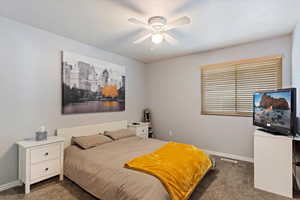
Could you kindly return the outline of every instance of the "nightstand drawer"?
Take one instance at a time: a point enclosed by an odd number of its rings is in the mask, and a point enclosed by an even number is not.
[[[57,174],[59,174],[60,168],[60,160],[58,159],[54,159],[56,160],[50,160],[42,162],[37,164],[33,164],[31,167],[31,178],[30,176],[31,181],[34,181],[40,178],[46,178],[47,176],[51,176]]]
[[[148,134],[148,127],[139,127],[135,129],[137,130],[136,131],[138,135],[143,135]]]
[[[149,124],[140,122],[137,124],[129,124],[129,126],[128,127],[134,131],[135,131],[136,135],[136,136],[146,139],[150,136],[148,136],[149,134],[148,129],[148,125]]]
[[[148,130],[144,128],[137,128],[136,132],[137,130],[136,135],[145,139],[149,138],[148,137]]]
[[[144,136],[142,137],[147,136],[149,135],[146,133],[141,132],[136,135],[138,136]]]
[[[60,145],[58,144],[53,144],[49,145],[32,149],[30,153],[31,157],[31,163],[36,163],[52,159],[59,158],[60,156]]]

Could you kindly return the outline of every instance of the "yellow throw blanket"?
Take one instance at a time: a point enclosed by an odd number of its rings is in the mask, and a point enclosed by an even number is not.
[[[163,183],[167,190],[172,200],[186,200],[188,199],[199,182],[201,180],[212,165],[212,164],[209,158],[204,152],[197,148],[191,145],[184,144],[172,142],[170,142],[165,145],[156,151],[151,153],[134,159],[126,163],[125,166],[127,168],[136,170],[147,173],[156,177]]]

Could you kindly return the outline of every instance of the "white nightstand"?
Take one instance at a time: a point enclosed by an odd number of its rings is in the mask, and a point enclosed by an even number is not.
[[[25,192],[26,194],[30,192],[30,185],[35,183],[60,174],[60,180],[63,180],[63,162],[64,142],[64,138],[55,136],[51,136],[53,137],[48,137],[48,139],[43,141],[27,140],[17,142],[18,146],[19,154],[19,180],[25,184]]]
[[[138,125],[131,123],[128,125],[128,127],[136,132],[136,135],[145,139],[147,139],[149,137],[148,134],[149,136],[148,131],[148,123],[138,122],[136,123],[140,123]]]

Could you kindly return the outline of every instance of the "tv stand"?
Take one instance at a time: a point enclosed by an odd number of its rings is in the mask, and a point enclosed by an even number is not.
[[[257,130],[267,133],[271,134],[277,136],[275,135],[280,136],[284,136],[288,137],[288,136],[278,132],[269,130],[262,128],[258,128]]]
[[[274,135],[267,132],[263,130],[256,129],[254,135],[254,186],[259,189],[274,193],[291,198],[293,198],[293,187],[294,163],[293,165],[295,155],[294,148],[299,138],[294,137],[290,136]]]

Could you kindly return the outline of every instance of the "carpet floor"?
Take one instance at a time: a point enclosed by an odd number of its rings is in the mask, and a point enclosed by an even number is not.
[[[287,198],[266,192],[254,189],[253,184],[253,164],[251,163],[241,161],[237,164],[221,161],[219,157],[215,157],[217,165],[216,169],[209,172],[195,190],[190,200],[289,200]],[[59,182],[57,177],[35,184],[31,186],[31,193],[27,195],[24,195],[24,186],[17,187],[1,192],[0,193],[0,199],[3,200],[23,200],[21,199],[30,200],[97,200],[97,199],[83,190],[78,186],[66,178],[65,178],[63,182]],[[296,199],[300,200],[300,198]]]

